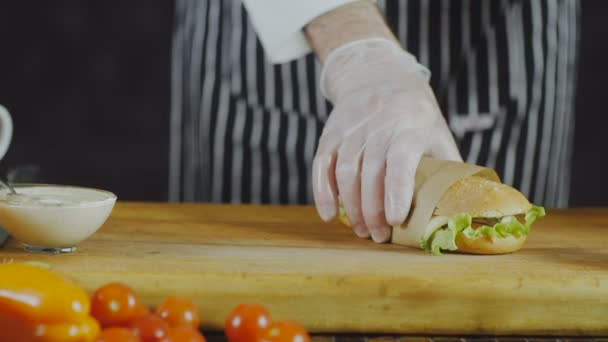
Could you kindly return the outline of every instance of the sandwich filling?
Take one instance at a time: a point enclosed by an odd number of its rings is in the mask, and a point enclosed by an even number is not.
[[[514,216],[505,216],[501,218],[477,218],[465,213],[461,213],[452,217],[442,216],[434,216],[429,223],[428,230],[432,232],[425,240],[424,236],[421,241],[421,247],[426,251],[435,254],[441,254],[442,251],[454,251],[458,249],[456,242],[457,236],[462,233],[467,239],[488,238],[492,239],[499,238],[504,238],[510,236],[518,237],[527,236],[533,223],[539,218],[545,216],[545,211],[543,207],[537,206],[532,206],[530,210],[521,218]]]

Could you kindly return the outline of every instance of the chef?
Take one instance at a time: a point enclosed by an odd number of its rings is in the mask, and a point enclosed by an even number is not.
[[[338,193],[356,235],[382,243],[390,239],[390,225],[401,223],[410,210],[415,170],[422,155],[495,167],[505,182],[518,188],[535,203],[560,208],[568,204],[574,119],[573,114],[579,29],[579,2],[564,0],[523,1],[417,0],[372,1],[322,0],[177,0],[173,46],[169,200],[245,203],[315,203],[321,218],[328,221],[338,214]]]

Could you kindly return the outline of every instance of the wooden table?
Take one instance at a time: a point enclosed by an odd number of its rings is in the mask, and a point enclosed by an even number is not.
[[[297,320],[316,333],[346,333],[424,335],[608,335],[608,209],[548,210],[548,216],[534,227],[528,243],[522,251],[506,256],[429,255],[417,249],[394,245],[379,245],[357,238],[345,227],[338,223],[326,224],[319,221],[312,207],[238,206],[150,203],[119,203],[108,222],[90,239],[82,244],[77,253],[66,255],[33,255],[22,252],[17,241],[11,241],[0,252],[0,259],[19,261],[32,260],[47,262],[57,271],[71,276],[89,291],[109,281],[123,281],[135,288],[147,304],[154,305],[169,294],[192,297],[199,304],[206,329],[218,330],[230,309],[240,302],[259,302],[268,305],[276,319]]]

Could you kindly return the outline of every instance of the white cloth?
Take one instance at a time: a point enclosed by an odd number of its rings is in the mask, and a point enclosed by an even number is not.
[[[306,39],[302,30],[308,23],[317,17],[340,6],[358,0],[242,0],[267,56],[268,60],[274,64],[287,62],[305,55],[310,52],[311,48]]]

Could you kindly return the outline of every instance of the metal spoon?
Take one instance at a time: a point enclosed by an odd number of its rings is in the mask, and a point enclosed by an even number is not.
[[[16,195],[17,193],[13,187],[11,186],[6,182],[1,179],[0,180],[0,185],[1,185],[9,189],[10,193],[11,194]]]
[[[0,248],[2,248],[4,244],[8,241],[9,235],[1,226],[0,229]],[[5,187],[8,188],[11,194],[16,195],[17,193],[14,188],[7,183],[0,179],[0,184]]]

